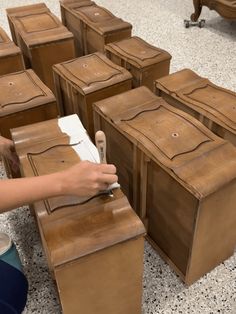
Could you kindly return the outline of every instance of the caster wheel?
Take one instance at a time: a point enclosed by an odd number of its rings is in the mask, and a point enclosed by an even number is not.
[[[205,24],[205,20],[203,19],[201,20],[200,20],[198,24],[199,28],[203,28]]]
[[[190,26],[190,21],[188,20],[184,20],[184,24],[185,28],[189,28]]]

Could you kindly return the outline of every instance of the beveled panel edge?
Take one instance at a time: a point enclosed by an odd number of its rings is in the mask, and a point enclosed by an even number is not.
[[[117,75],[122,75],[122,73],[125,77],[123,78],[126,80],[132,79],[132,77],[130,73],[125,69],[113,63],[101,53],[100,52],[96,52],[89,55],[86,55],[81,57],[66,61],[62,63],[53,65],[53,69],[57,74],[58,75],[69,81],[74,87],[74,88],[78,89],[84,94],[88,94],[97,90],[95,87],[92,91],[87,91],[82,87],[76,84],[72,79],[65,75],[64,71],[65,72],[69,73],[69,75],[82,83],[86,86],[89,87],[93,84],[106,82],[106,81],[111,79]],[[76,76],[70,71],[66,68],[66,64],[68,64],[74,62],[78,59],[82,60],[82,58],[86,59],[86,58],[94,56],[95,56],[103,62],[107,64],[110,68],[114,69],[117,73],[116,74],[112,74],[109,78],[105,79],[102,81],[93,81],[89,83],[86,82]],[[122,81],[117,82],[118,83]]]
[[[175,155],[172,157],[171,158],[167,156],[163,150],[155,143],[148,138],[141,130],[135,129],[138,132],[142,134],[142,135],[146,140],[147,141],[151,142],[153,146],[157,148],[165,157],[171,161],[172,161],[179,156],[182,155],[196,151],[200,146],[205,144],[206,143],[211,142],[214,140],[208,136],[210,135],[203,131],[205,130],[201,128],[200,125],[195,125],[197,124],[193,123],[192,119],[188,119],[181,114],[181,112],[179,112],[179,113],[174,110],[170,110],[173,108],[168,108],[168,107],[162,104],[159,105],[159,106],[154,109],[146,110],[144,110],[138,113],[131,119],[126,120],[124,119],[120,121],[123,122],[127,122],[148,111],[161,110],[159,109],[163,108],[168,111],[173,113],[178,116],[185,121],[190,124],[206,137],[208,138],[207,140],[203,141],[195,146],[192,150],[187,150]],[[129,127],[133,128],[133,127],[129,125]],[[157,99],[156,103],[158,101]]]
[[[51,12],[47,12],[39,13],[36,12],[32,14],[29,14],[22,16],[19,18],[18,19],[19,24],[21,25],[22,29],[26,34],[35,33],[44,32],[52,29],[56,29],[58,26],[59,25],[60,25],[55,17]],[[53,27],[43,30],[35,31],[31,31],[31,32],[26,30],[26,29],[20,18],[22,18],[30,16],[43,15],[41,14],[46,15],[48,15],[55,23],[56,24],[55,27]],[[17,18],[16,16],[15,18]]]
[[[190,97],[191,94],[200,89],[204,89],[208,87],[212,87],[223,92],[231,94],[235,99],[236,100],[236,94],[233,92],[229,90],[227,90],[214,84],[208,80],[207,79],[208,83],[204,86],[198,86],[194,88],[190,91],[185,93],[183,91],[183,95],[190,99],[190,104],[192,99],[193,108],[192,106],[193,110],[195,106],[201,108],[199,109],[203,109],[197,103],[203,104],[207,109],[208,107],[208,112],[213,116],[215,116],[217,120],[215,121],[219,120],[223,123],[227,125],[231,130],[232,132],[232,129],[235,135],[236,133],[236,122],[225,115],[220,111],[215,108],[213,108],[210,106],[205,102],[196,100]],[[180,94],[177,94],[178,97],[184,101],[184,97],[183,99]],[[225,121],[219,117],[223,116],[226,121]],[[231,125],[226,122],[227,120],[231,122]],[[214,115],[214,111],[218,113],[218,115]],[[235,109],[236,107],[236,102],[235,103]]]
[[[124,58],[132,64],[132,63],[136,66],[140,66],[140,65],[135,59],[139,60],[144,63],[148,63],[148,64],[144,66],[148,66],[151,64],[155,64],[155,58],[160,57],[158,61],[159,62],[171,59],[172,57],[169,52],[166,51],[160,48],[154,46],[145,41],[139,37],[137,36],[133,36],[130,38],[124,39],[120,41],[107,44],[104,48],[113,53],[115,52],[113,51],[120,53],[122,56]],[[119,43],[123,41],[128,41],[132,39],[136,39],[136,40],[141,42],[149,48],[153,50],[156,50],[157,54],[152,57],[148,57],[144,58],[140,57],[142,56],[134,55],[120,47]],[[153,63],[151,62],[153,59]]]

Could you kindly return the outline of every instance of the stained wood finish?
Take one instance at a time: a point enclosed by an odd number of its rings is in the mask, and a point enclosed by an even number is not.
[[[149,239],[161,255],[175,270],[179,274],[186,284],[190,285],[206,273],[233,254],[236,242],[235,190],[236,186],[236,150],[234,146],[218,137],[189,115],[169,105],[162,99],[156,96],[146,87],[140,87],[119,95],[102,100],[94,105],[94,116],[95,130],[100,129],[105,132],[107,139],[107,146],[108,162],[112,162],[117,166],[120,184],[134,208],[146,225]]]
[[[49,266],[56,281],[62,308],[64,314],[101,314],[108,313],[141,314],[144,233],[146,232],[143,225],[130,206],[126,198],[120,189],[114,189],[112,198],[107,195],[98,196],[82,204],[81,199],[74,197],[60,197],[35,203],[33,205],[44,249],[48,260]],[[21,162],[23,176],[39,175],[52,172],[62,170],[80,161],[86,152],[93,159],[99,158],[96,149],[89,139],[77,116],[73,115],[66,117],[43,122],[29,126],[18,128],[11,131]],[[68,126],[63,129],[62,124]]]
[[[10,73],[20,71],[25,69],[23,58],[20,48],[15,45],[10,39],[4,30],[0,27],[0,75],[4,75]]]
[[[14,8],[10,8],[6,10],[10,28],[14,42],[21,48],[27,68],[32,68],[40,78],[50,89],[54,91],[54,85],[52,71],[52,65],[58,63],[71,59],[75,57],[74,42],[73,34],[67,30],[56,16],[51,13],[44,3],[40,3],[38,4],[28,5]]]
[[[59,106],[60,115],[67,115],[77,113],[92,139],[94,139],[94,133],[92,109],[92,103],[105,98],[131,89],[132,77],[130,73],[125,69],[116,65],[107,58],[100,52],[78,58],[70,61],[55,65],[53,68],[56,85],[56,95]]]
[[[58,116],[56,100],[52,93],[42,82],[32,70],[26,70],[6,75],[0,77],[0,134],[5,137],[11,138],[10,129],[29,124],[54,118]],[[8,177],[15,177],[20,176],[20,173],[14,173],[11,169],[11,167],[6,160],[3,158]]]
[[[104,52],[105,45],[111,42],[117,41],[131,37],[132,25],[115,16],[105,8],[97,5],[91,1],[73,0],[75,1],[60,1],[62,21],[65,26],[74,34],[76,45],[76,50],[77,56],[80,56],[92,53],[97,51]]]
[[[195,9],[194,13],[190,16],[192,21],[197,21],[200,15],[202,10],[202,6],[206,6],[211,10],[215,10],[218,14],[227,19],[234,20],[236,19],[236,4],[235,0],[193,0],[194,9]]]
[[[56,100],[53,94],[42,82],[34,72],[32,69],[6,75],[0,77],[0,133],[4,136],[10,138],[10,129],[44,120],[51,119],[58,116]]]
[[[188,69],[184,69],[165,77],[156,80],[155,85],[155,90],[157,95],[162,97],[170,104],[190,114],[201,122],[216,134],[221,137],[232,142],[232,144],[236,145],[236,93],[216,85],[211,82],[207,79],[201,77],[194,72]]]
[[[106,56],[112,61],[118,65],[122,66],[128,70],[129,70],[133,77],[132,83],[133,87],[138,87],[144,85],[148,87],[152,92],[154,88],[154,82],[156,79],[169,74],[171,55],[167,52],[159,48],[153,46],[138,37],[135,36],[128,39],[108,44],[105,47]]]

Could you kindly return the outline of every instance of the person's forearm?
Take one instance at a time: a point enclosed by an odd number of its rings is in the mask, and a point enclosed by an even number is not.
[[[0,212],[6,211],[13,208],[51,197],[65,195],[75,195],[79,197],[89,197],[94,195],[101,191],[107,189],[110,184],[117,182],[116,169],[114,165],[92,163],[87,161],[83,161],[63,171],[43,176],[27,178],[3,180],[0,180]]]
[[[37,177],[24,178],[16,179],[4,180],[0,180],[0,212],[6,211],[10,209],[14,208],[40,200],[59,195],[61,194],[61,173],[55,173],[53,174]]]

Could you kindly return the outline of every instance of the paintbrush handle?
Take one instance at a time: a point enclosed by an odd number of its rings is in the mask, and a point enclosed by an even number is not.
[[[96,147],[97,147],[100,159],[100,163],[107,163],[106,156],[106,137],[104,132],[102,131],[97,131],[95,135],[95,139]]]
[[[106,156],[106,137],[104,132],[102,131],[97,131],[95,135],[95,139],[96,147],[97,147],[100,159],[100,163],[107,163]],[[109,196],[112,197],[114,196],[112,191],[109,187],[107,191]]]

